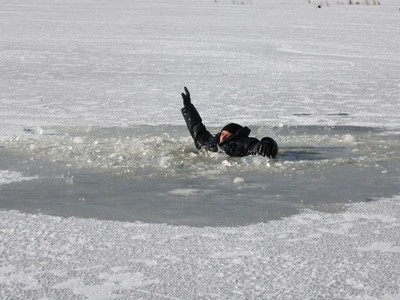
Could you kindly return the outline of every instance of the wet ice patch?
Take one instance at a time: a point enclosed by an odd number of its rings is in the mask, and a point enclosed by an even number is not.
[[[6,180],[17,180],[38,174],[43,180],[24,183],[23,189],[8,185],[2,187],[0,202],[4,207],[26,211],[38,211],[65,216],[77,216],[122,220],[192,225],[235,225],[266,221],[294,214],[303,209],[315,209],[323,211],[332,211],[343,208],[344,203],[364,201],[378,196],[398,194],[398,169],[400,165],[397,133],[387,133],[383,130],[357,127],[326,127],[310,126],[298,127],[254,128],[254,136],[263,136],[267,130],[277,141],[280,148],[277,159],[270,159],[260,156],[230,157],[225,154],[197,150],[185,126],[135,126],[127,128],[65,127],[43,127],[42,135],[23,131],[16,138],[0,141],[0,159],[3,169],[25,172]],[[328,232],[334,233],[334,228],[327,228]],[[338,228],[346,233],[347,228]]]

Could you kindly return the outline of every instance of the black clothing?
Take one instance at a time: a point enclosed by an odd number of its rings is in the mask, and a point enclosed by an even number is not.
[[[249,137],[250,131],[249,127],[235,126],[236,131],[233,135],[219,145],[220,132],[214,136],[206,129],[198,112],[192,103],[185,103],[185,107],[181,110],[189,131],[194,141],[196,148],[199,149],[203,147],[208,151],[217,152],[221,150],[230,156],[240,157],[252,154],[253,155],[261,155],[276,158],[278,147],[275,141],[271,138],[267,137],[262,139],[261,141],[253,137]]]

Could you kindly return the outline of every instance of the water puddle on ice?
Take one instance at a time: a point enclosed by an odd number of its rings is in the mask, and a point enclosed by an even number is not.
[[[231,226],[262,222],[295,214],[303,209],[315,209],[333,212],[344,209],[346,203],[368,201],[378,198],[399,194],[400,170],[399,132],[357,127],[321,127],[315,126],[268,128],[253,128],[252,135],[260,137],[268,135],[276,139],[280,147],[278,159],[272,161],[261,157],[230,158],[222,154],[197,151],[185,127],[163,126],[137,126],[128,128],[57,127],[47,128],[27,128],[14,138],[0,141],[0,174],[16,174],[25,180],[13,179],[0,185],[0,209],[14,209],[26,212],[39,212],[53,215],[86,217],[103,219],[152,222],[196,226]]]

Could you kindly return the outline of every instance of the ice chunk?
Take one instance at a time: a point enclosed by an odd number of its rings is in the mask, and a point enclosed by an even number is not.
[[[193,189],[187,188],[189,189],[175,189],[168,192],[171,194],[183,196],[188,196],[195,195],[197,194],[199,190],[197,189]]]
[[[75,137],[74,137],[72,141],[73,141],[73,143],[79,144],[83,144],[85,143],[85,139],[83,137],[79,136]]]
[[[233,183],[237,184],[244,183],[244,179],[241,177],[236,177],[233,179]]]
[[[344,136],[343,134],[342,141],[347,144],[354,145],[356,142],[356,140],[354,136],[350,134],[345,134]]]

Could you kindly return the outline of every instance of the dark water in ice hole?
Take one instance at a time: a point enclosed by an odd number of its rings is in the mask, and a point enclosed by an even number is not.
[[[151,222],[195,226],[232,226],[263,222],[296,214],[303,209],[312,209],[333,212],[343,210],[346,203],[369,201],[382,197],[399,194],[400,170],[399,132],[359,127],[321,127],[315,126],[271,128],[253,128],[252,135],[261,137],[267,135],[274,137],[280,146],[278,159],[271,161],[260,157],[230,158],[223,154],[200,152],[196,150],[184,127],[162,126],[139,126],[130,128],[56,128],[28,129],[17,139],[4,142],[0,145],[0,169],[22,172],[24,176],[37,176],[32,180],[0,185],[0,209],[14,209],[25,212],[41,213],[60,216],[73,216],[111,220]]]

